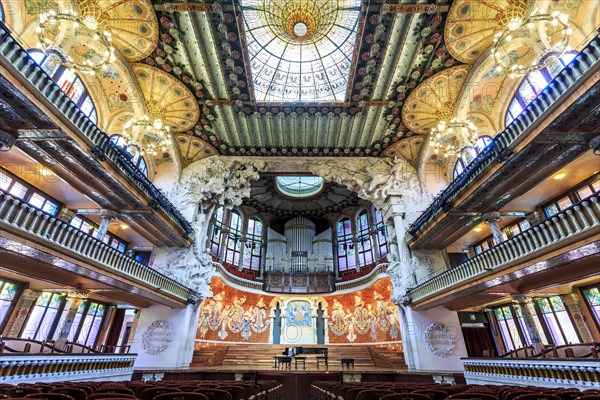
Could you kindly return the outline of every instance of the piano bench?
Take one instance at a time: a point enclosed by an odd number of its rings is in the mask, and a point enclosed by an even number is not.
[[[348,367],[349,369],[351,365],[354,370],[354,359],[352,358],[342,358],[341,361],[341,366],[343,370],[344,366]]]
[[[318,370],[322,361],[323,365],[324,363],[325,369],[328,369],[328,356],[318,356],[316,357],[317,363],[317,368]]]
[[[298,370],[298,362],[299,360],[302,364],[304,370],[306,370],[306,357],[300,357],[296,356],[294,357],[295,365],[295,369]]]

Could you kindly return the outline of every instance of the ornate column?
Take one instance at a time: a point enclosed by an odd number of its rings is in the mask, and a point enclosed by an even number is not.
[[[579,296],[575,293],[562,295],[560,297],[570,313],[573,319],[575,327],[579,334],[583,343],[590,343],[594,341],[593,336],[587,324],[586,318],[582,311],[581,305],[579,301]]]
[[[530,311],[530,307],[527,305],[533,301],[531,297],[526,295],[520,294],[512,294],[511,297],[514,303],[516,303],[520,308],[522,312],[524,324],[526,328],[532,343],[535,352],[537,355],[544,346],[541,341],[541,337],[540,335],[533,315]]]
[[[73,217],[74,218],[77,215],[75,210],[67,209],[69,208],[63,207],[56,218],[66,223],[69,223]]]
[[[67,314],[63,323],[63,325],[58,327],[58,333],[56,341],[56,347],[61,350],[68,339],[68,336],[72,327],[74,319],[76,315],[78,309],[82,302],[88,298],[88,292],[82,291],[70,291],[67,296],[67,300],[70,300],[70,304],[68,310],[64,310]]]
[[[105,236],[108,230],[109,225],[112,221],[116,219],[117,215],[115,212],[107,210],[103,210],[100,214],[101,218],[101,222],[99,226],[98,231],[97,239],[102,240]]]
[[[41,291],[29,289],[25,289],[21,295],[18,304],[15,308],[12,320],[9,323],[6,329],[6,337],[18,337],[22,329],[30,310],[34,305],[40,295]]]
[[[489,224],[491,229],[494,240],[497,245],[504,241],[502,231],[499,225],[500,220],[501,222],[501,217],[499,212],[490,212],[482,215],[482,217],[485,223]]]

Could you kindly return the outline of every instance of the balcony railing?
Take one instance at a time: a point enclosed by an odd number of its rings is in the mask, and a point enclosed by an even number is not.
[[[512,153],[514,146],[523,139],[524,135],[544,113],[548,113],[560,104],[559,99],[585,74],[600,60],[600,35],[596,35],[581,51],[570,64],[565,67],[556,77],[517,118],[493,139],[493,143],[485,149],[442,191],[438,194],[436,198],[415,222],[408,229],[413,238],[417,237],[421,229],[441,212],[447,212],[451,207],[453,202],[468,185],[477,179],[495,162],[502,162]]]
[[[126,152],[110,140],[109,136],[95,125],[62,90],[42,68],[30,57],[25,49],[17,43],[6,26],[0,22],[0,54],[15,68],[73,124],[93,145],[91,152],[101,160],[108,159],[114,163],[150,200],[151,207],[162,212],[187,235],[191,234],[193,230],[190,224],[176,208],[169,201],[164,195],[136,166],[131,160],[131,155]]]
[[[0,361],[0,383],[16,384],[27,382],[87,381],[95,380],[104,381],[125,381],[130,380],[134,370],[134,364],[137,354],[56,354],[24,354],[20,354],[3,354]]]
[[[546,387],[569,387],[578,388],[582,390],[597,387],[600,382],[600,360],[570,359],[499,359],[463,358],[464,374],[467,384],[494,385],[512,385]]]
[[[62,248],[71,256],[75,253],[88,259],[103,267],[108,272],[116,272],[155,288],[160,288],[162,292],[186,301],[195,292],[172,279],[165,276],[150,267],[135,260],[88,234],[75,228],[70,225],[7,194],[0,192],[0,226],[2,231],[6,231],[10,228],[17,229],[44,242]]]
[[[560,212],[549,219],[497,245],[459,265],[438,275],[410,290],[407,294],[413,302],[421,300],[457,285],[462,284],[482,274],[497,270],[501,267],[518,261],[527,256],[540,255],[546,248],[562,243],[575,236],[586,233],[591,234],[600,231],[600,195],[596,194],[585,200]]]

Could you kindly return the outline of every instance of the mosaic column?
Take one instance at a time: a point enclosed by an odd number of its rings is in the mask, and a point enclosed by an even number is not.
[[[491,229],[494,240],[497,245],[504,241],[502,231],[498,223],[501,221],[500,213],[496,212],[492,212],[481,215],[485,223],[489,224]]]
[[[573,319],[576,328],[580,336],[583,343],[590,343],[594,341],[594,340],[586,320],[586,316],[583,314],[580,302],[579,301],[579,296],[575,293],[570,294],[560,295],[561,299],[567,308],[571,315]]]
[[[15,308],[14,316],[12,320],[7,327],[6,332],[7,332],[6,337],[18,337],[24,325],[30,310],[35,304],[41,292],[36,290],[29,289],[25,289],[21,295],[19,300],[19,304]]]
[[[510,296],[515,304],[516,303],[520,308],[522,312],[523,319],[526,330],[527,328],[528,335],[531,340],[532,347],[537,355],[543,347],[543,344],[533,315],[531,312],[531,308],[528,304],[532,303],[532,299],[530,296],[519,294],[514,294]]]
[[[69,302],[69,306],[68,310],[64,310],[68,313],[67,314],[64,321],[62,325],[58,327],[58,333],[56,341],[56,347],[60,349],[67,342],[70,331],[78,309],[82,302],[86,300],[88,296],[88,292],[80,292],[74,291],[68,293],[67,300]]]

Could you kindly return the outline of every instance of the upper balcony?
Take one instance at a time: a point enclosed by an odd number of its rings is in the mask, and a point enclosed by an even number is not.
[[[131,162],[131,155],[120,148],[82,112],[72,100],[30,56],[26,50],[12,37],[8,29],[0,22],[0,69],[2,73],[0,80],[0,101],[9,117],[2,120],[8,125],[3,128],[18,134],[16,147],[98,204],[102,209],[115,210],[125,215],[147,239],[157,246],[188,246],[193,231],[189,223],[154,184]]]
[[[439,194],[435,200],[409,228],[411,248],[444,249],[482,221],[482,214],[495,210],[501,210],[506,204],[528,192],[532,187],[589,150],[591,140],[600,133],[600,127],[597,123],[597,118],[600,94],[599,70],[600,46],[600,36],[596,35],[574,59],[506,129],[495,137],[492,144],[480,153],[450,185]]]

